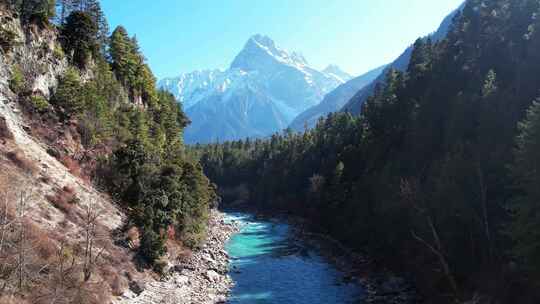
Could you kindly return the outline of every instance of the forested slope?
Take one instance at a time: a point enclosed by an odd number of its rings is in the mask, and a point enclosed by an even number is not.
[[[170,260],[200,245],[205,237],[209,209],[216,200],[214,188],[202,172],[200,164],[186,155],[181,133],[189,121],[171,94],[156,89],[155,80],[134,37],[130,37],[123,27],[116,28],[111,36],[98,0],[23,0],[9,0],[0,3],[0,237],[0,303],[108,303],[131,287],[136,290],[144,285],[139,279],[151,279],[149,269],[160,273]]]
[[[315,227],[330,234],[352,248],[369,251],[371,255],[398,269],[410,273],[429,302],[436,303],[471,300],[488,303],[539,303],[537,288],[540,275],[538,264],[540,241],[537,232],[540,224],[538,206],[540,107],[534,100],[539,97],[540,71],[540,2],[535,0],[469,0],[453,22],[447,38],[435,43],[428,39],[415,42],[407,72],[389,71],[385,81],[365,103],[360,116],[333,113],[304,134],[287,133],[274,135],[269,140],[249,140],[195,147],[207,175],[218,184],[225,202],[244,201],[266,210],[282,210],[309,218]]]

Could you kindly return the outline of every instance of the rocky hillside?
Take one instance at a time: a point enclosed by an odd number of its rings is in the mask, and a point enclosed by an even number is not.
[[[98,2],[87,0],[83,11],[65,9],[65,16],[53,18],[54,12],[49,9],[50,1],[36,1],[33,7],[10,1],[0,4],[0,235],[0,303],[112,303],[126,300],[126,296],[140,293],[175,264],[205,243],[210,206],[216,201],[212,186],[203,174],[198,163],[183,154],[182,130],[188,122],[172,95],[155,89],[155,80],[136,44],[123,27],[116,28],[110,39],[101,40],[106,24]]]
[[[100,260],[85,290],[93,301],[100,301],[112,294],[121,294],[130,283],[148,276],[138,272],[132,260],[132,254],[128,248],[118,245],[114,235],[123,226],[126,216],[106,194],[97,190],[75,170],[74,163],[55,158],[51,155],[54,148],[46,144],[39,138],[35,123],[26,113],[17,96],[8,86],[13,76],[13,66],[20,67],[27,85],[33,96],[49,97],[59,78],[68,66],[67,60],[56,57],[54,52],[60,47],[55,29],[42,29],[36,26],[22,27],[19,19],[5,8],[0,8],[1,32],[13,33],[13,49],[0,55],[0,124],[2,137],[0,147],[0,196],[2,200],[2,211],[0,215],[0,231],[6,233],[8,223],[17,227],[16,232],[25,232],[24,251],[9,251],[9,232],[7,243],[0,244],[2,271],[14,263],[9,253],[15,256],[24,256],[28,259],[23,266],[29,272],[25,275],[17,274],[12,275],[26,283],[37,279],[36,287],[30,296],[48,298],[48,294],[58,287],[58,280],[78,280],[77,273],[84,270],[84,258],[77,263],[80,267],[58,277],[33,272],[37,269],[72,262],[67,260],[67,250],[84,250],[89,243],[86,238],[88,231],[95,240],[92,251],[100,253]],[[82,147],[71,127],[59,128],[55,129],[57,143],[71,154]],[[65,297],[71,297],[76,288],[72,285],[65,287]],[[11,245],[17,244],[13,239]]]

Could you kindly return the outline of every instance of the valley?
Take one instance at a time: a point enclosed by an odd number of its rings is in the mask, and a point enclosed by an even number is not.
[[[0,304],[249,304],[254,303],[533,304],[540,303],[540,206],[540,51],[540,0],[393,1],[392,5],[342,0],[335,2],[278,2],[207,4],[189,0],[153,3],[88,0],[7,0],[0,2]]]

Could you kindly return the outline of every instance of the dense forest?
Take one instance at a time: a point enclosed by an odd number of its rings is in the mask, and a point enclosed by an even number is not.
[[[166,245],[167,239],[173,239],[188,247],[196,247],[204,240],[209,209],[216,199],[214,188],[205,176],[199,163],[187,157],[182,137],[183,130],[189,122],[182,109],[171,94],[156,88],[156,80],[146,62],[135,37],[130,37],[126,29],[119,25],[111,34],[98,0],[8,0],[9,9],[15,11],[26,28],[36,27],[57,33],[61,43],[54,51],[55,58],[68,61],[68,67],[49,98],[33,92],[27,85],[22,69],[13,65],[10,86],[32,121],[41,121],[46,126],[62,125],[66,128],[74,124],[92,165],[84,167],[82,174],[104,189],[128,212],[129,220],[125,229],[133,228],[140,237],[139,256],[158,270],[164,265],[160,259],[167,249]],[[8,55],[15,44],[15,33],[3,28],[0,32],[0,44],[4,53]]]
[[[224,203],[245,202],[263,210],[280,210],[309,219],[314,228],[328,233],[350,247],[370,254],[394,268],[411,274],[424,295],[434,303],[452,302],[456,300],[491,298],[493,303],[538,303],[540,298],[536,288],[540,282],[540,210],[538,206],[540,174],[540,103],[534,101],[539,97],[540,69],[540,0],[469,0],[462,12],[455,17],[450,33],[444,40],[434,43],[428,39],[418,39],[407,72],[389,71],[386,81],[362,106],[360,117],[338,112],[320,120],[315,128],[300,134],[287,131],[267,139],[252,139],[193,147],[210,179],[218,184]]]

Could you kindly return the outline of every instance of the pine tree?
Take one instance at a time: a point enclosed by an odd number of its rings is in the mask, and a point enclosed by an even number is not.
[[[87,62],[90,57],[96,54],[98,43],[96,39],[97,31],[97,26],[89,15],[80,11],[73,11],[68,17],[65,24],[62,29],[62,37],[64,50],[70,54],[71,61],[81,68],[85,67]]]
[[[512,171],[517,182],[517,186],[521,193],[516,199],[514,204],[515,216],[515,221],[512,226],[512,235],[516,243],[514,251],[518,257],[522,258],[524,263],[535,275],[537,279],[540,279],[540,236],[538,233],[540,230],[540,187],[537,186],[540,184],[540,102],[536,101],[530,108],[524,121],[519,124],[520,134],[517,139],[517,148],[515,152],[515,161],[512,167]]]
[[[63,109],[67,117],[74,116],[81,114],[84,107],[84,102],[83,95],[81,94],[82,88],[80,78],[78,72],[74,69],[70,69],[60,78],[58,86],[51,100],[54,105]]]
[[[56,18],[57,22],[60,26],[64,24],[66,19],[71,13],[74,9],[74,7],[73,0],[57,0],[56,5],[56,12],[57,10]]]
[[[97,31],[96,40],[101,47],[101,51],[102,55],[106,55],[106,48],[108,44],[109,34],[109,26],[98,0],[87,0],[87,4],[85,6],[85,12],[89,14],[89,15],[97,26]]]

